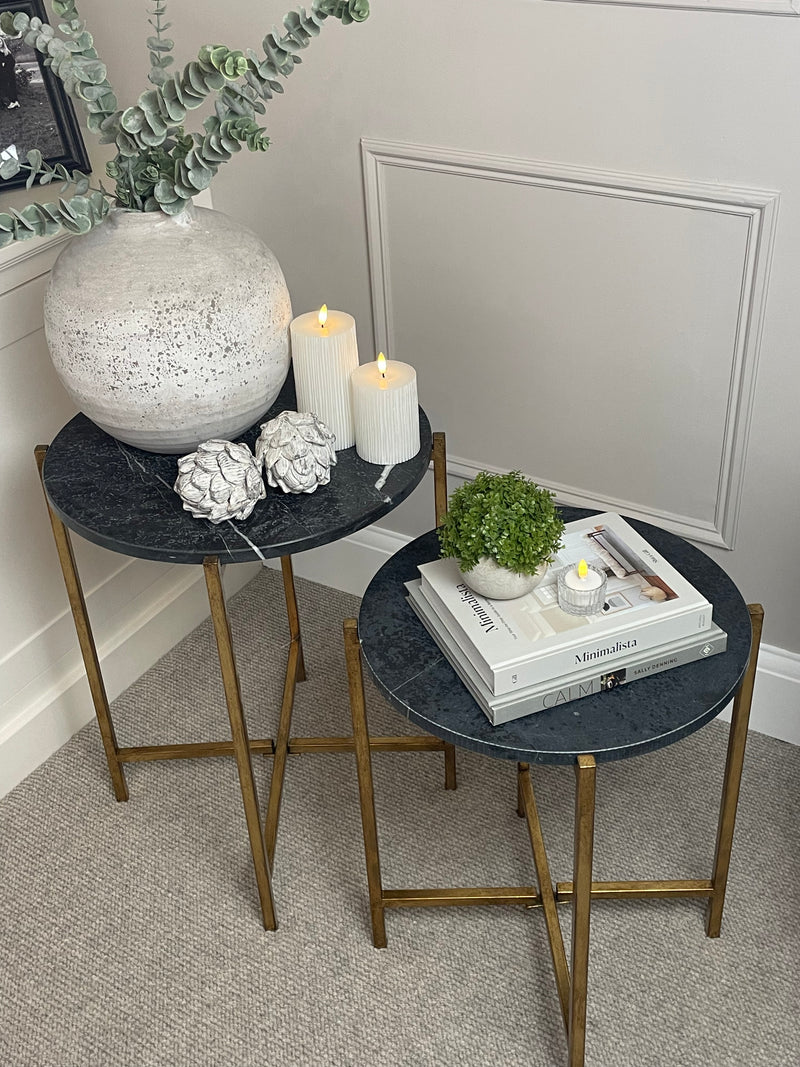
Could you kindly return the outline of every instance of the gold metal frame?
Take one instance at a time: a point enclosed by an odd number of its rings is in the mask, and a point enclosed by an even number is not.
[[[231,729],[231,740],[180,744],[120,747],[117,742],[104,683],[68,529],[52,509],[44,489],[43,468],[48,446],[40,445],[34,449],[35,457],[103,744],[115,799],[127,802],[129,795],[123,766],[127,762],[235,756],[264,927],[270,931],[277,928],[270,874],[274,857],[287,755],[306,753],[337,753],[354,751],[356,743],[353,737],[290,737],[295,688],[306,676],[291,556],[280,557],[290,637],[282,700],[276,739],[249,739],[247,730],[229,620],[226,609],[219,559],[214,555],[204,558],[203,568]],[[456,789],[455,746],[429,736],[374,737],[370,745],[377,750],[398,752],[443,751],[446,789]],[[432,450],[435,511],[437,526],[446,511],[447,499],[445,434],[434,432]],[[263,826],[252,765],[253,754],[274,757],[265,821]]]
[[[373,943],[377,949],[386,947],[385,909],[399,907],[504,904],[519,904],[543,909],[560,1007],[566,1033],[569,1067],[583,1067],[585,1058],[591,901],[620,897],[707,897],[709,901],[706,928],[707,937],[719,937],[746,740],[763,620],[763,607],[749,604],[752,634],[748,666],[734,702],[724,777],[713,872],[710,880],[592,882],[596,764],[592,755],[579,755],[574,766],[576,779],[574,827],[573,880],[553,886],[529,766],[519,762],[517,778],[517,812],[526,819],[531,843],[537,886],[418,889],[383,889],[381,876],[371,760],[371,744],[367,725],[360,643],[356,619],[345,619],[343,626],[359,790]],[[571,959],[568,965],[557,904],[568,900],[572,902]]]

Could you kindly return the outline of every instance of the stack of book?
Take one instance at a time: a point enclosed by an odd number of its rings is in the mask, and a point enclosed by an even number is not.
[[[510,601],[482,598],[467,587],[456,560],[447,558],[420,565],[420,579],[407,583],[408,601],[492,724],[500,724],[725,651],[728,636],[712,622],[712,606],[685,578],[618,514],[605,513],[567,524],[561,547],[542,582],[525,596]],[[558,607],[556,574],[562,567],[574,565],[582,558],[605,571],[608,579],[603,612],[590,616],[570,616]]]

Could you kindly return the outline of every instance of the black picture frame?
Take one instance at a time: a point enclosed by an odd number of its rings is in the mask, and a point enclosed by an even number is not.
[[[40,149],[45,162],[52,166],[60,163],[70,170],[77,169],[90,174],[90,163],[73,106],[60,80],[45,64],[43,55],[19,39],[6,37],[6,41],[15,56],[17,67],[30,75],[25,84],[18,87],[19,108],[8,109],[8,100],[0,100],[0,158],[12,148],[23,162],[28,151],[34,148]],[[46,22],[50,21],[42,0],[0,0],[0,10],[25,13]],[[25,186],[29,172],[23,168],[15,177],[0,181],[0,192]]]

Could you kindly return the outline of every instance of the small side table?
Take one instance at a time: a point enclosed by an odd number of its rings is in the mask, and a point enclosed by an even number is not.
[[[386,947],[385,909],[404,907],[456,905],[519,904],[543,909],[568,1046],[570,1067],[582,1067],[584,1062],[591,902],[616,898],[707,898],[708,904],[706,932],[709,937],[719,937],[763,615],[760,605],[746,606],[732,581],[710,558],[680,538],[644,523],[628,520],[712,602],[715,622],[728,633],[727,652],[610,691],[587,697],[499,726],[492,726],[406,602],[405,583],[418,577],[417,565],[439,557],[435,530],[414,540],[383,565],[365,593],[358,618],[344,623],[374,946]],[[362,657],[382,694],[399,713],[427,731],[458,746],[498,758],[517,761],[517,811],[527,820],[537,885],[440,889],[383,889],[381,878],[371,763],[362,674]],[[735,696],[713,870],[710,879],[592,881],[596,763],[640,755],[672,743],[707,724]],[[541,763],[572,765],[576,778],[573,880],[552,884],[529,767]],[[572,902],[571,966],[567,960],[556,903]],[[585,510],[562,508],[567,522],[593,513]]]
[[[422,480],[433,454],[437,519],[446,508],[444,434],[433,435],[426,414],[419,409],[421,449],[412,460],[384,469],[360,460],[353,448],[338,452],[330,483],[311,494],[294,495],[271,489],[245,522],[230,521],[217,525],[190,516],[173,490],[178,457],[144,452],[113,439],[80,414],[67,423],[50,446],[38,446],[35,452],[116,800],[129,799],[124,770],[125,762],[235,756],[264,926],[277,929],[270,874],[274,855],[286,761],[288,753],[353,751],[353,738],[289,738],[296,682],[304,681],[305,670],[291,554],[327,544],[367,526],[393,510]],[[119,747],[68,530],[117,553],[158,561],[203,566],[233,740],[185,744]],[[233,644],[221,579],[221,564],[280,558],[291,639],[276,739],[248,739]],[[454,747],[433,737],[374,738],[374,747],[394,751],[444,751],[446,788],[455,788]],[[262,824],[251,759],[253,753],[274,757],[265,825]],[[273,406],[242,438],[252,449],[262,422],[297,406],[291,375]]]

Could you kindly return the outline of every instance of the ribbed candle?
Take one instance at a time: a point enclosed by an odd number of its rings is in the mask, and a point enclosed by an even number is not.
[[[292,356],[298,408],[299,412],[313,412],[334,434],[336,452],[351,447],[355,440],[349,381],[353,369],[358,367],[358,358],[355,320],[349,314],[337,311],[328,311],[325,325],[320,325],[318,312],[309,312],[294,319],[290,325]]]
[[[377,362],[362,365],[352,372],[350,381],[355,429],[356,453],[367,462],[384,465],[404,462],[417,454],[420,448],[419,423],[416,372],[410,365],[396,361],[386,361],[385,377],[381,376]]]

